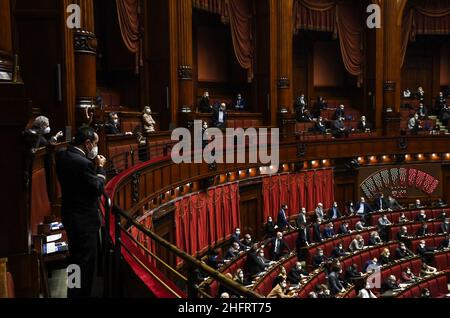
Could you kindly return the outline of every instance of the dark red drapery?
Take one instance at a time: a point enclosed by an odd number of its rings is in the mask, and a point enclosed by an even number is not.
[[[141,50],[142,50],[141,40],[140,11],[140,0],[116,0],[116,5],[118,18],[118,22],[120,27],[122,38],[125,45],[128,50],[136,55],[136,72],[140,71],[138,67],[143,65]]]
[[[239,190],[238,183],[228,185],[211,189],[206,193],[195,194],[185,198],[175,203],[175,209],[176,241],[179,248],[193,255],[228,238],[232,233],[235,227],[239,227],[240,219]]]
[[[229,23],[231,31],[233,46],[236,58],[240,66],[246,70],[248,82],[252,82],[254,74],[253,69],[254,53],[253,30],[253,0],[194,0],[193,4],[194,8],[206,11],[211,13],[220,15],[224,23]]]
[[[358,78],[358,86],[363,82],[363,56],[362,26],[359,18],[360,14],[360,7],[353,3],[349,3],[332,0],[296,0],[294,4],[294,29],[297,31],[301,29],[320,31],[332,32],[334,36],[339,38],[342,58],[345,67],[348,72]]]
[[[401,54],[402,58],[401,64],[404,64],[407,48],[409,41],[415,41],[417,35],[446,35],[450,34],[450,0],[428,0],[430,1],[415,2],[405,8],[402,27],[402,50]]]
[[[288,203],[290,208],[287,212],[288,216],[297,214],[304,207],[307,211],[311,211],[315,208],[317,203],[322,202],[325,207],[331,207],[334,200],[334,175],[332,169],[324,169],[326,170],[308,171],[295,174],[285,175],[279,175],[269,176],[263,179],[262,184],[263,201],[264,205],[263,212],[265,221],[270,215],[275,221],[282,203]]]

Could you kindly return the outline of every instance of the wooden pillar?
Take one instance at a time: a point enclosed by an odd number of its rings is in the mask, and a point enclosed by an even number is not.
[[[81,9],[81,23],[82,25],[80,29],[74,31],[75,74],[76,96],[76,122],[77,126],[87,122],[85,111],[86,108],[95,107],[95,101],[97,93],[96,80],[96,60],[97,40],[94,31],[94,15],[93,0],[76,0],[75,3],[79,5]]]
[[[11,15],[11,11],[10,0],[0,0],[0,81],[9,81],[13,80],[13,51],[12,34]]]
[[[293,117],[293,87],[292,83],[293,67],[293,25],[292,21],[293,17],[293,0],[285,0],[281,1],[277,1],[277,46],[278,50],[277,61],[277,88],[279,120],[280,126],[283,133],[287,134],[294,131],[295,121]]]
[[[193,7],[192,0],[184,0],[182,1],[177,1],[177,16],[178,26],[177,31],[178,41],[178,63],[177,67],[178,83],[178,98],[179,110],[183,113],[188,113],[192,111],[194,107],[194,94],[193,71],[193,37],[192,30],[193,16],[192,18]]]
[[[384,106],[383,99],[384,95],[383,91],[384,71],[384,33],[385,27],[380,28],[376,29],[375,42],[375,64],[376,62],[375,71],[375,87],[374,91],[375,97],[375,126],[378,131],[382,131],[384,127],[383,115],[384,113]],[[379,5],[382,9],[384,0],[374,0],[374,3]],[[383,15],[381,15],[381,19],[383,19]],[[382,20],[382,26],[384,24]]]
[[[278,76],[277,80],[278,92],[278,104],[279,110],[285,109],[290,113],[292,113],[293,103],[292,77],[293,67],[293,54],[292,50],[293,32],[293,26],[292,22],[293,12],[293,0],[284,0],[282,1],[278,1],[278,21],[277,25],[278,33]]]
[[[384,69],[383,92],[385,123],[385,130],[386,134],[398,134],[400,130],[401,78],[401,62],[402,24],[403,13],[407,0],[401,0],[389,1],[383,0],[383,8],[384,22],[382,27],[384,28]]]

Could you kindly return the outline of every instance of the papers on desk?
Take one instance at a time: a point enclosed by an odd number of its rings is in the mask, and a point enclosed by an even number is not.
[[[66,242],[62,242],[58,243],[50,242],[52,243],[48,243],[44,244],[43,249],[43,253],[44,255],[59,252],[63,252],[68,250],[68,246]]]
[[[63,224],[59,222],[52,222],[54,223],[50,223],[50,227],[52,231],[60,230],[64,228]]]
[[[49,243],[57,241],[61,239],[62,238],[62,234],[60,233],[61,234],[49,235],[51,236],[46,236],[46,243]]]

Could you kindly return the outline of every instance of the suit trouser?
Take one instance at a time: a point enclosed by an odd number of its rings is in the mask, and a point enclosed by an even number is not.
[[[92,288],[97,255],[98,237],[98,232],[82,232],[66,229],[69,246],[69,264],[79,265],[80,269],[80,274],[81,288],[68,288],[67,295],[68,298],[84,298],[91,297]]]

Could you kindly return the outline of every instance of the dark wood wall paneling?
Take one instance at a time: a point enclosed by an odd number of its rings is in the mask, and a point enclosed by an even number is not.
[[[441,89],[440,83],[440,79],[441,48],[445,40],[450,39],[450,37],[438,36],[434,37],[422,36],[418,36],[417,41],[409,43],[402,72],[402,90],[409,88],[412,92],[416,92],[418,87],[422,86],[426,93],[426,98],[425,102],[427,106],[431,106],[435,97],[436,97]]]
[[[293,57],[294,71],[293,75],[294,83],[294,99],[302,94],[311,99],[316,99],[318,95],[328,99],[339,98],[346,98],[352,101],[354,109],[364,109],[364,102],[362,98],[362,89],[357,87],[356,78],[348,73],[345,69],[340,52],[340,45],[338,40],[332,39],[332,34],[327,32],[320,32],[300,30],[294,37],[293,48]],[[319,59],[321,65],[317,65]]]
[[[255,31],[255,46],[254,63],[255,67],[254,74],[254,78],[252,86],[252,93],[254,104],[253,110],[257,112],[263,113],[264,123],[269,125],[270,121],[270,63],[270,41],[268,40],[270,36],[269,9],[269,4],[268,0],[257,0],[255,21],[254,25]]]
[[[203,95],[204,91],[208,90],[212,99],[234,100],[237,94],[241,93],[251,108],[256,110],[252,97],[251,86],[247,81],[247,72],[239,65],[235,56],[230,27],[229,24],[223,24],[220,20],[220,16],[199,10],[195,9],[193,15],[194,83],[194,89],[196,93],[194,109],[198,104],[199,98]],[[203,80],[201,72],[202,68],[207,76]],[[208,59],[202,58],[200,57],[207,57]]]
[[[65,58],[64,51],[64,31],[61,26],[63,22],[62,7],[63,1],[55,0],[36,1],[26,0],[17,0],[15,15],[18,32],[18,45],[21,63],[21,71],[26,90],[26,95],[32,99],[33,103],[33,107],[40,108],[42,113],[50,118],[52,128],[57,131],[65,128],[68,116],[67,111],[64,90],[62,100],[58,100],[58,79],[57,72],[59,63],[64,73]]]
[[[146,37],[151,40],[146,41],[147,45],[145,49],[145,72],[148,72],[149,76],[147,85],[144,89],[153,111],[157,112],[161,114],[161,130],[167,130],[169,126],[170,116],[168,102],[167,90],[170,86],[170,56],[175,52],[170,52],[169,45],[169,1],[163,0],[155,0],[147,2],[147,14],[149,21],[153,21],[147,30]]]
[[[254,183],[240,186],[240,199],[241,225],[241,229],[242,233],[249,233],[254,241],[257,241],[263,238],[261,225],[266,221],[262,219],[262,214],[263,204],[261,188],[261,182]]]
[[[103,87],[112,88],[120,94],[121,102],[122,106],[137,110],[141,109],[140,92],[140,80],[139,75],[135,74],[135,70],[136,62],[135,55],[128,51],[123,42],[119,25],[115,1],[94,1],[95,11],[95,31],[98,41],[97,64],[97,83],[99,87]]]

